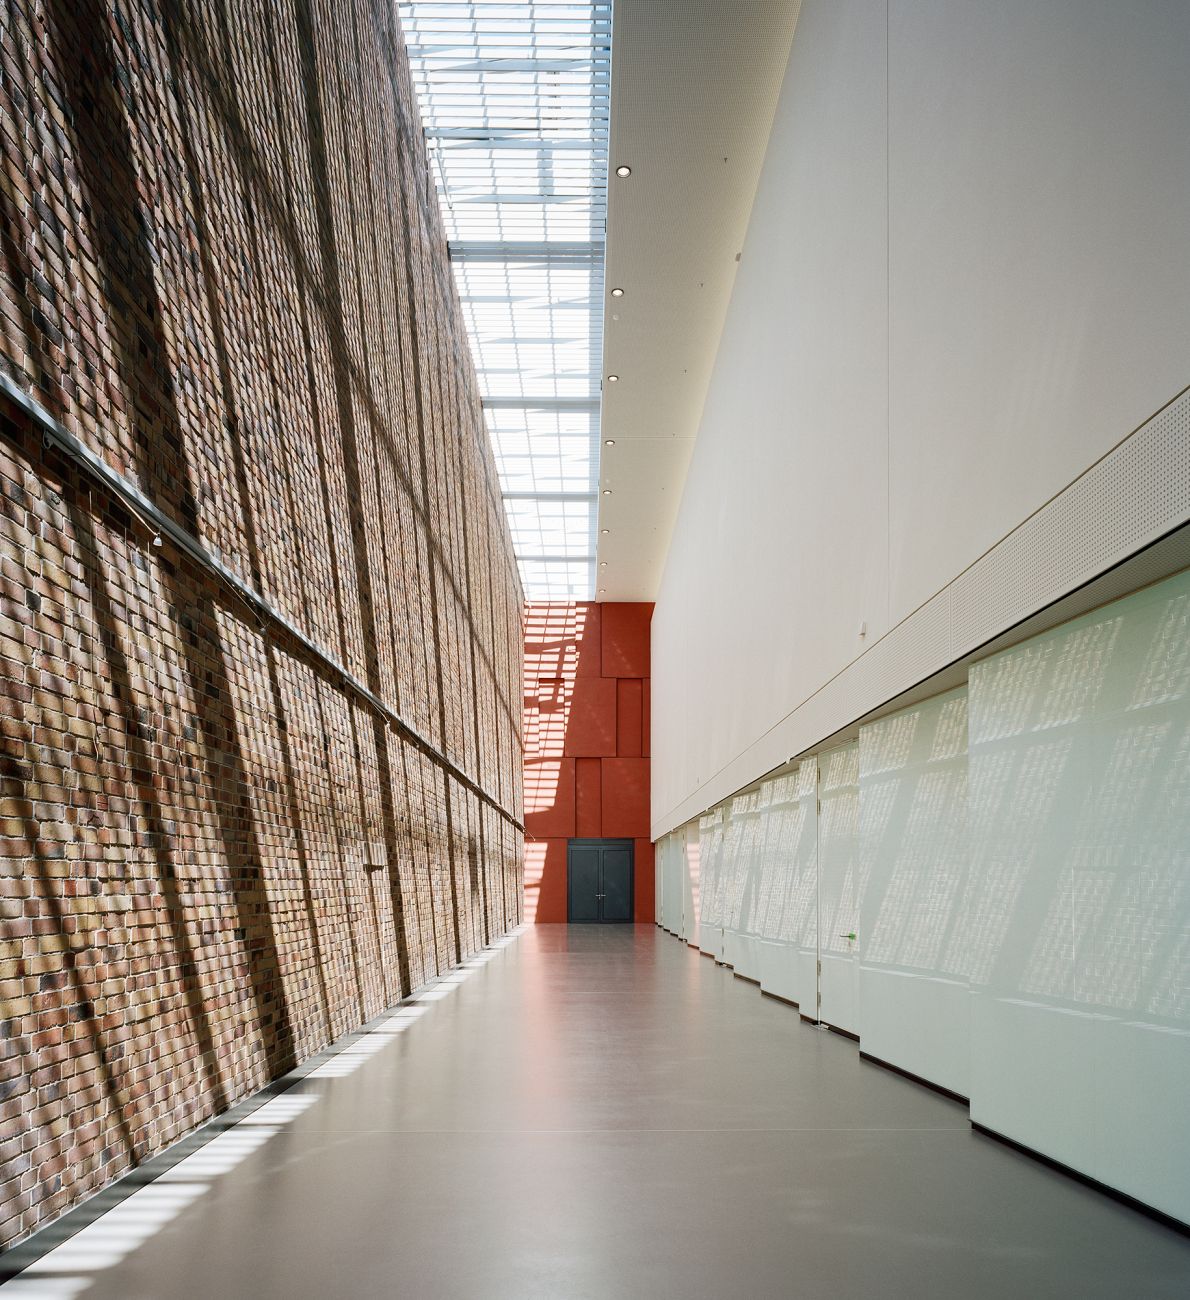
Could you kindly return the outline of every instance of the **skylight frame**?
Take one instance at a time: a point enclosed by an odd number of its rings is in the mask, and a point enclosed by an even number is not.
[[[598,502],[612,3],[502,3],[498,0],[397,0],[456,279],[527,600],[594,599]]]

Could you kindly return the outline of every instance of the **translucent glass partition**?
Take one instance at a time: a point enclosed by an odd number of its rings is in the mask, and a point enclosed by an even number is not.
[[[855,742],[819,754],[819,790],[821,807],[818,834],[820,995],[820,1018],[835,1027],[853,1033],[858,1032],[858,983],[859,921],[863,882],[858,855],[859,804],[859,745]]]
[[[860,972],[859,1031],[865,1052],[965,1097],[969,1088],[969,1003],[965,916],[968,860],[966,833],[968,747],[966,686],[888,716],[860,729],[860,853],[866,885],[860,903]]]
[[[497,3],[492,0],[403,0],[398,5],[454,267],[526,596],[530,599],[586,599],[594,596],[602,345],[611,20],[611,3]]]
[[[971,1113],[973,1120],[1179,1219],[1190,1223],[1190,814],[1190,574],[1183,573],[973,665],[969,682],[969,892],[966,953],[971,979]]]

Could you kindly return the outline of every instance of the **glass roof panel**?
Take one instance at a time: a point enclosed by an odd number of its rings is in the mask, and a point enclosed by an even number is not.
[[[526,598],[589,599],[595,595],[595,569],[610,70],[611,3],[510,3],[494,0],[397,0],[423,123]]]

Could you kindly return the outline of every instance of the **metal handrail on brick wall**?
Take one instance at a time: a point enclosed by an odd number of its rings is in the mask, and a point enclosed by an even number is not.
[[[264,622],[272,623],[300,645],[306,653],[327,668],[341,681],[342,685],[374,709],[397,732],[520,831],[524,831],[524,824],[470,775],[390,707],[330,654],[307,636],[281,612],[213,554],[195,537],[158,508],[132,481],[119,474],[64,427],[45,408],[4,373],[0,371],[0,390],[33,420],[41,432],[44,446],[62,453],[120,499],[162,538],[167,538],[208,573],[230,588]]]

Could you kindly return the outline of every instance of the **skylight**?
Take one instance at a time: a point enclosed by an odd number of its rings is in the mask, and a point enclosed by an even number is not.
[[[500,3],[495,0],[400,0],[398,5],[460,295],[523,584],[527,599],[590,599],[594,596],[598,475],[611,29],[611,3]]]

